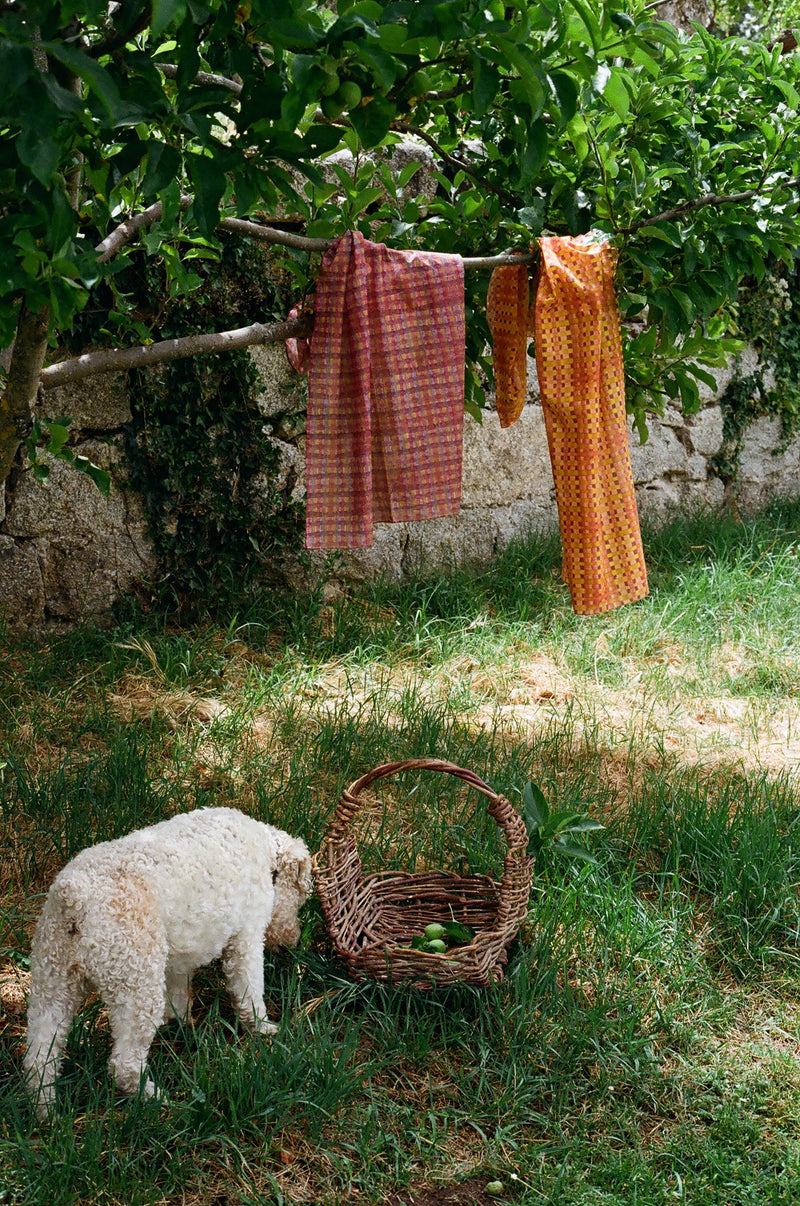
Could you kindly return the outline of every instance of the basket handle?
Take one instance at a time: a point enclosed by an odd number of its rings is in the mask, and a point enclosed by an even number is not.
[[[359,795],[366,788],[378,780],[408,769],[429,770],[450,774],[462,780],[489,798],[487,810],[504,833],[510,851],[527,851],[528,835],[521,817],[506,798],[496,793],[476,774],[447,761],[430,758],[418,758],[397,761],[381,765],[372,769],[343,790],[327,834],[327,841],[338,842],[344,838],[361,806]]]

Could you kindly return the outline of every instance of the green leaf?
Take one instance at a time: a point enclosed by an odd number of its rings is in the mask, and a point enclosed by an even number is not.
[[[219,165],[214,159],[201,155],[189,155],[186,160],[194,191],[194,198],[192,206],[192,212],[202,235],[207,238],[212,238],[219,221],[220,201],[226,187],[226,178]]]
[[[547,824],[549,813],[549,807],[545,797],[538,785],[528,781],[523,788],[523,802],[526,823],[530,832],[532,827],[541,828]]]
[[[15,144],[19,161],[27,167],[38,181],[44,185],[49,185],[58,166],[61,152],[60,145],[44,131],[40,128],[28,127],[16,140]]]
[[[547,204],[547,198],[537,198],[535,204],[523,207],[517,211],[517,217],[518,221],[536,235],[540,234],[543,227]]]
[[[617,68],[612,68],[603,89],[603,95],[622,122],[627,119],[630,109],[630,95],[621,75]]]
[[[640,441],[640,445],[644,446],[647,442],[649,438],[649,431],[645,412],[643,408],[637,407],[633,413],[633,421]]]
[[[549,74],[548,79],[554,91],[559,108],[561,125],[565,126],[573,120],[577,111],[579,94],[577,83],[572,76],[563,71],[555,71]]]
[[[323,39],[321,33],[317,31],[306,21],[293,17],[287,18],[271,18],[268,25],[269,39],[272,44],[280,46],[293,50],[306,50],[315,49]]]
[[[660,221],[651,223],[642,228],[642,234],[646,237],[655,237],[677,248],[683,248],[683,238],[677,226],[673,223],[665,221]]]
[[[4,99],[11,99],[16,91],[22,87],[35,72],[33,56],[29,47],[24,47],[4,39],[0,44],[0,78],[3,84]]]
[[[402,51],[408,36],[407,26],[396,22],[388,22],[379,26],[378,31],[378,40],[381,47],[391,53]]]
[[[180,153],[174,148],[157,140],[148,141],[147,160],[147,165],[142,187],[145,198],[149,200],[160,193],[180,175],[182,160]]]
[[[342,137],[342,130],[334,126],[319,123],[311,125],[303,139],[303,151],[314,158],[327,154],[340,144]]]
[[[48,237],[54,258],[58,258],[71,240],[75,232],[77,224],[77,216],[65,195],[58,188],[54,188],[50,193],[51,207],[51,219],[48,230]]]
[[[539,3],[530,7],[527,17],[531,29],[542,32],[547,31],[551,28],[557,17],[557,10],[554,4],[552,3]]]
[[[489,109],[498,91],[500,84],[500,74],[496,67],[482,55],[474,55],[473,60],[473,110],[476,117],[483,117]]]
[[[384,190],[380,187],[373,187],[361,190],[356,194],[348,208],[349,217],[355,217],[377,201],[384,195]]]
[[[111,476],[107,471],[92,463],[89,459],[79,455],[75,459],[75,468],[90,478],[103,496],[107,497],[110,495],[111,483]]]
[[[98,97],[108,112],[113,118],[122,103],[116,83],[108,71],[89,56],[69,45],[58,42],[43,43],[43,48],[51,55],[65,66],[76,76],[84,81],[92,92]]]
[[[622,31],[626,32],[634,27],[635,23],[633,18],[625,12],[612,12],[609,14],[612,22]]]
[[[398,63],[392,56],[379,47],[369,45],[362,41],[358,46],[358,58],[369,66],[371,77],[385,90],[390,89],[396,80],[398,73]],[[369,88],[368,93],[373,90]]]
[[[475,930],[458,922],[452,921],[443,925],[445,935],[451,942],[461,945],[465,945],[473,941],[475,937]]]
[[[527,140],[523,158],[521,176],[524,181],[532,180],[538,175],[547,158],[548,146],[548,138],[547,127],[544,120],[540,118],[531,125],[528,130]]]
[[[75,116],[84,112],[83,100],[73,92],[66,89],[60,85],[51,73],[44,73],[41,77],[41,83],[51,101],[59,113],[66,115]]]
[[[600,26],[589,5],[582,0],[571,0],[572,7],[576,10],[584,24],[592,44],[593,50],[597,53],[599,52],[602,44],[602,34]]]
[[[61,450],[68,440],[70,432],[69,431],[69,424],[52,421],[47,423],[48,433],[48,441],[45,449],[53,455],[58,455]]]
[[[590,819],[586,819],[573,824],[570,828],[570,832],[574,833],[600,831],[606,828],[603,824]]]
[[[779,90],[786,101],[795,110],[800,109],[800,95],[794,87],[785,80],[778,78],[772,78],[768,81],[771,85]]]
[[[186,11],[186,0],[152,0],[152,15],[150,27],[152,37],[158,37],[170,24],[182,22]]]
[[[596,857],[583,847],[576,844],[556,839],[550,848],[560,854],[581,860],[597,866],[598,862]]]
[[[578,164],[582,164],[588,156],[589,151],[588,124],[585,118],[581,114],[577,114],[569,125],[568,131],[568,135],[573,145]]]
[[[529,48],[516,45],[508,39],[497,39],[504,49],[510,63],[517,71],[525,92],[525,96],[531,112],[531,119],[535,121],[539,118],[544,108],[545,96],[541,67]]]
[[[359,106],[350,112],[349,117],[353,127],[358,134],[364,148],[369,149],[379,144],[386,135],[397,111],[396,106],[390,99],[379,95],[373,98],[369,103]]]

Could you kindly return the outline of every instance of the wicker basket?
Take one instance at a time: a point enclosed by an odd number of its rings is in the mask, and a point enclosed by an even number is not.
[[[357,780],[342,794],[326,836],[314,862],[314,878],[321,905],[336,950],[354,977],[408,983],[422,989],[458,982],[481,986],[501,980],[509,946],[526,914],[534,864],[527,852],[528,836],[522,819],[505,798],[495,793],[478,776],[451,763],[433,759],[412,759],[380,765]],[[361,806],[360,793],[376,781],[404,770],[439,771],[459,778],[489,798],[488,811],[500,827],[509,845],[500,882],[483,875],[465,875],[432,871],[418,873],[387,871],[364,875],[356,844],[349,830]],[[474,929],[476,935],[470,943],[452,947],[443,954],[425,953],[407,945],[429,922],[455,920]]]

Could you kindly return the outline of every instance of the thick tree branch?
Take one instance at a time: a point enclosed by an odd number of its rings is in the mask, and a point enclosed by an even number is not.
[[[46,390],[82,379],[97,373],[146,367],[196,355],[225,352],[310,335],[311,323],[309,318],[288,320],[270,325],[257,324],[228,331],[194,335],[135,347],[93,352],[49,366],[41,372],[41,387]]]
[[[272,244],[290,247],[294,249],[312,252],[319,252],[327,250],[335,240],[315,238],[299,235],[242,219],[232,218],[222,218],[219,224],[219,228],[247,236],[257,238]]]
[[[100,373],[146,367],[192,356],[219,353],[309,336],[313,328],[313,318],[306,316],[269,325],[256,324],[228,331],[195,335],[128,348],[101,350],[56,363],[43,369],[38,380],[44,391]],[[498,266],[531,263],[537,258],[537,253],[509,253],[496,256],[463,258],[464,269],[491,269]],[[326,240],[305,240],[306,244],[313,243],[316,251],[331,244]],[[254,224],[237,221],[236,229],[243,227],[259,229]],[[263,228],[270,236],[283,233]],[[294,241],[301,236],[286,236]],[[243,233],[253,233],[250,228]]]

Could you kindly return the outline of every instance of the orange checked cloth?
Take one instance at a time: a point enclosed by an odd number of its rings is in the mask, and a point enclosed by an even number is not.
[[[534,306],[535,354],[556,493],[563,552],[563,570],[576,614],[597,614],[640,599],[649,593],[635,498],[627,430],[619,317],[613,282],[614,254],[609,246],[582,235],[575,238],[542,238],[538,286]]]
[[[459,256],[413,251],[398,251],[367,241],[359,232],[348,232],[324,254],[317,288],[314,329],[310,346],[306,452],[307,482],[306,546],[315,549],[359,548],[373,542],[373,522],[405,522],[455,515],[461,499],[465,339],[463,265]]]
[[[487,294],[487,322],[492,336],[495,402],[501,428],[509,427],[519,418],[525,403],[527,388],[527,345],[529,306],[529,270],[527,265],[507,265],[495,268],[490,279]]]

